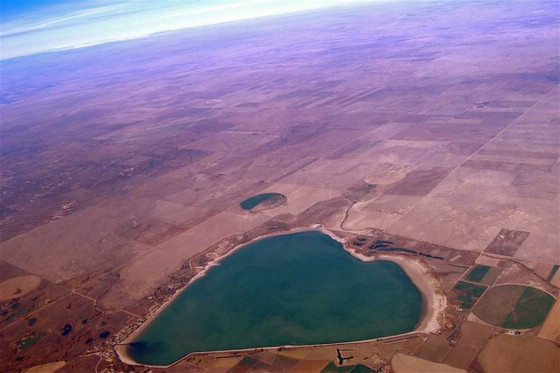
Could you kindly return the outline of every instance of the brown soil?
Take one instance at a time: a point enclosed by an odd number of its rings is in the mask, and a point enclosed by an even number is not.
[[[39,365],[28,369],[23,372],[25,373],[53,373],[57,371],[63,367],[66,366],[67,363],[63,361],[59,361],[59,362],[48,363]]]
[[[499,373],[506,372],[513,373],[536,372],[556,372],[560,371],[560,348],[552,342],[536,337],[528,335],[516,336],[503,335],[494,338],[488,341],[478,358],[478,361],[486,373]]]
[[[392,361],[393,370],[397,373],[408,373],[412,372],[423,373],[466,373],[466,370],[452,367],[448,365],[437,363],[400,353],[397,353],[394,357]]]
[[[39,287],[41,281],[42,281],[40,277],[33,275],[28,275],[26,276],[20,276],[9,279],[0,283],[0,300],[7,300],[21,297],[29,293]]]

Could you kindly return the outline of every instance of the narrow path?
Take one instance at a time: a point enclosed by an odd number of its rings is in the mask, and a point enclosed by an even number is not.
[[[101,357],[103,356],[99,355],[99,359],[95,367],[95,373],[98,373],[98,368],[101,363],[103,358]]]
[[[340,224],[340,228],[344,231],[357,232],[354,230],[352,230],[344,227],[344,225],[347,219],[348,219],[349,213],[352,208],[357,202],[353,201],[351,205],[347,208],[345,212],[344,217]]]

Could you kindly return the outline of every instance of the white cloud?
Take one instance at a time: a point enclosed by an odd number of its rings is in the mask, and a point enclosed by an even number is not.
[[[50,51],[79,48],[114,41],[140,38],[161,32],[241,20],[355,3],[391,0],[305,0],[246,0],[242,1],[226,0],[197,1],[193,2],[177,1],[98,1],[87,3],[89,7],[72,8],[73,2],[67,3],[67,8],[57,8],[51,13],[36,13],[1,25],[0,40],[0,60],[26,55]]]

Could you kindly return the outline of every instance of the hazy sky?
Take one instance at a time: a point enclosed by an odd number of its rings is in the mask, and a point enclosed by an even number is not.
[[[152,0],[0,0],[0,59],[3,59],[49,51],[77,48],[112,41],[138,38],[159,32],[266,16],[361,2],[388,1],[392,0]]]

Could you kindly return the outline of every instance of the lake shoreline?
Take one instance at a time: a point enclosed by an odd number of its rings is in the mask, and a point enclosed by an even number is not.
[[[326,235],[341,244],[344,250],[354,257],[364,262],[384,260],[393,262],[403,269],[406,274],[421,293],[422,302],[420,320],[413,331],[398,335],[404,335],[422,332],[435,333],[439,328],[439,318],[446,305],[446,299],[444,295],[438,295],[436,291],[439,287],[439,283],[428,267],[416,259],[405,257],[389,255],[379,255],[370,257],[354,252],[346,245],[344,240],[322,226],[318,225],[307,227],[301,227],[279,232],[263,235],[233,248],[227,252],[213,259],[184,286],[176,291],[169,299],[164,302],[154,311],[148,315],[142,325],[127,336],[124,342],[115,347],[115,351],[122,362],[131,365],[141,365],[164,368],[172,366],[187,357],[187,355],[169,365],[162,366],[156,365],[147,365],[136,362],[127,352],[127,345],[146,329],[156,317],[175,301],[177,297],[193,283],[204,276],[212,268],[219,265],[222,260],[243,248],[260,240],[272,237],[312,231],[317,231]],[[303,347],[347,344],[348,343],[361,343],[386,338],[396,337],[392,335],[373,339],[335,343],[290,346],[288,347]],[[217,352],[224,353],[236,351],[252,351],[256,348],[242,349],[218,351],[203,351],[207,353]],[[262,349],[284,347],[289,346],[270,346]]]

